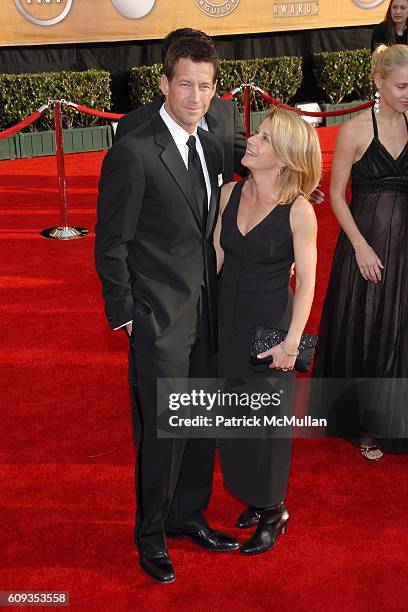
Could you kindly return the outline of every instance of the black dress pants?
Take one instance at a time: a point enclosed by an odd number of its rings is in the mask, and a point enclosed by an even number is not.
[[[141,349],[137,340],[137,328],[130,340],[129,373],[135,439],[137,455],[135,476],[136,488],[136,512],[135,541],[139,549],[152,554],[166,549],[165,530],[172,533],[194,531],[208,525],[202,511],[208,503],[211,492],[214,459],[215,439],[157,438],[157,379],[212,377],[216,375],[215,355],[210,347],[210,333],[206,295],[204,289],[198,306],[197,333],[178,360],[168,361],[156,359],[145,348]]]

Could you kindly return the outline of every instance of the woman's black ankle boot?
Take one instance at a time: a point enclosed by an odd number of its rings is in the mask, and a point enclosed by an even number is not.
[[[243,544],[240,550],[243,554],[250,555],[258,554],[272,550],[279,533],[286,534],[286,524],[289,518],[289,513],[283,501],[282,502],[274,507],[262,509],[258,525],[256,530],[252,537]]]

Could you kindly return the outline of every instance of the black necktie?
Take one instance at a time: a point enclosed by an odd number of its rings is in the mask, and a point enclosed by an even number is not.
[[[200,159],[196,149],[196,137],[192,135],[188,138],[187,145],[189,149],[188,156],[188,169],[191,179],[198,204],[200,208],[204,228],[205,228],[208,214],[208,200],[206,184]]]

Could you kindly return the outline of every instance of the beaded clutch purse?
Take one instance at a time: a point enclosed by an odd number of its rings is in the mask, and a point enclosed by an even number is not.
[[[250,362],[252,366],[264,365],[272,363],[272,357],[268,357],[264,359],[258,359],[257,355],[279,344],[286,339],[287,331],[276,328],[272,328],[256,325],[254,331],[251,343],[250,358]],[[297,371],[303,372],[307,372],[310,366],[318,340],[318,336],[307,333],[302,334],[298,349],[299,353],[296,359],[294,367]]]

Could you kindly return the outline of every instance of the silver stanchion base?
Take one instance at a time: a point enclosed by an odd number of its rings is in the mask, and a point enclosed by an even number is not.
[[[77,239],[86,236],[89,232],[89,230],[81,227],[60,227],[62,226],[45,229],[40,232],[43,237],[51,239],[60,240],[68,240]]]

